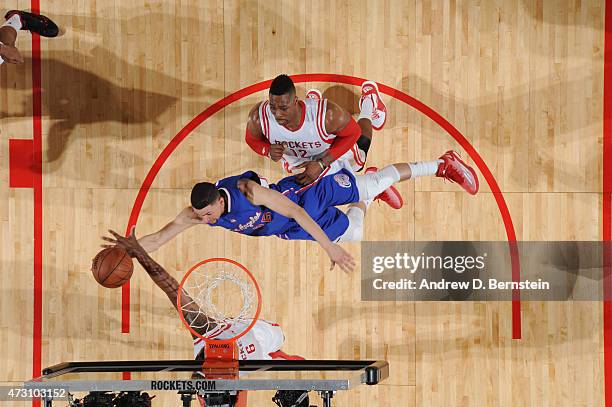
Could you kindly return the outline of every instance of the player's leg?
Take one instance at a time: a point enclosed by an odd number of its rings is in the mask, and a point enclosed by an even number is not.
[[[331,240],[337,240],[341,242],[360,241],[363,235],[363,226],[366,209],[368,203],[360,202],[359,195],[359,189],[357,185],[356,178],[352,171],[343,168],[335,174],[320,179],[317,183],[306,189],[299,194],[298,204],[313,218]],[[292,230],[284,238],[295,240],[309,239],[309,235],[300,228],[300,230]],[[335,206],[349,204],[346,214]]]
[[[361,135],[357,142],[358,147],[364,153],[364,162],[370,147],[372,139],[373,130],[381,131],[386,123],[387,109],[380,95],[377,84],[372,81],[365,81],[361,86],[361,94],[359,102],[360,113],[357,122],[361,129]]]
[[[18,32],[21,30],[26,30],[47,37],[54,37],[58,35],[59,30],[56,24],[46,16],[34,14],[19,10],[10,10],[5,16],[6,21],[0,28],[0,61],[0,65],[4,62],[17,63],[23,62],[23,58],[15,46]]]
[[[303,188],[291,199],[296,201],[321,228],[331,241],[358,241],[362,240],[364,218],[367,204],[360,201],[359,193],[355,175],[350,171],[344,168],[337,173],[323,178],[316,183]],[[277,236],[289,240],[312,240],[311,236],[304,230],[296,226]],[[278,181],[281,187],[292,187],[286,190],[296,189],[292,186],[294,176]],[[346,213],[334,206],[350,204]]]
[[[359,103],[360,110],[360,114],[358,118],[358,123],[361,129],[361,135],[357,142],[357,152],[360,157],[361,165],[358,172],[365,166],[365,163],[372,139],[373,129],[378,130],[382,130],[386,122],[387,110],[386,106],[383,101],[376,83],[372,81],[365,81],[362,85],[362,92]],[[381,200],[390,206],[395,209],[400,209],[403,205],[403,199],[396,187],[390,186],[374,199]],[[366,168],[366,173],[376,172],[379,168],[373,167]]]
[[[379,92],[377,84],[372,81],[364,81],[361,87],[361,94],[359,102],[360,113],[357,119],[357,122],[361,130],[361,134],[356,144],[354,162],[352,168],[355,172],[361,171],[365,165],[365,163],[372,139],[373,130],[381,131],[386,122],[387,110]],[[314,88],[308,90],[306,94],[307,99],[321,100],[322,96],[322,92],[318,89]]]
[[[382,99],[376,82],[372,81],[364,81],[361,86],[361,95],[359,103],[360,113],[358,121],[365,119],[370,121],[371,126],[368,130],[368,127],[362,128],[367,134],[363,134],[371,138],[372,134],[372,128],[377,131],[382,130],[386,122],[387,113],[387,109]]]
[[[339,239],[338,242],[356,242],[361,241],[363,237],[364,221],[367,206],[365,202],[358,202],[349,205],[346,215],[349,221],[348,227]]]
[[[23,59],[15,46],[18,31],[21,29],[22,25],[21,21],[18,15],[13,15],[6,19],[6,20],[0,27],[0,48],[0,64],[5,62],[15,63],[22,62]]]
[[[317,223],[331,241],[337,241],[347,230],[351,223],[351,222],[347,214],[334,206],[321,209],[315,213],[311,213],[314,208],[310,208],[309,216]],[[300,226],[296,224],[295,225],[277,236],[286,240],[314,240],[310,234]],[[308,209],[304,209],[308,212]]]
[[[44,37],[56,37],[59,33],[59,28],[51,19],[43,15],[35,14],[20,10],[11,10],[5,14],[7,21],[16,16],[20,21],[21,24],[19,28],[21,30],[26,30]]]
[[[380,200],[388,204],[391,208],[396,209],[400,209],[403,205],[403,199],[398,189],[394,186],[390,186],[381,193],[374,198],[374,200]],[[368,167],[365,172],[366,174],[373,173],[378,171],[378,167]]]
[[[341,168],[345,168],[349,171],[354,172],[359,172],[364,168],[372,138],[373,130],[382,130],[386,122],[387,109],[379,92],[377,84],[372,81],[364,81],[361,87],[361,96],[359,102],[360,113],[357,122],[361,130],[361,134],[355,145],[341,157],[333,163],[328,172],[330,175],[338,172]],[[395,209],[400,209],[403,205],[403,199],[398,191],[395,187],[391,186],[380,193],[375,199],[381,200],[390,206]],[[317,100],[322,99],[322,94],[320,90],[314,88],[307,91],[306,98]],[[366,172],[374,172],[378,170],[376,167],[369,167]]]
[[[297,203],[301,207],[316,221],[328,208],[360,201],[359,194],[356,184],[356,176],[349,170],[343,168],[334,174],[321,178],[315,183],[310,185],[299,192]]]
[[[21,24],[19,16],[15,15],[5,21],[0,28],[0,42],[6,45],[15,46],[17,35],[18,30],[21,28],[22,24]]]
[[[359,199],[365,201],[371,200],[395,183],[424,176],[437,176],[458,184],[469,193],[474,195],[478,192],[479,186],[478,178],[476,172],[462,160],[456,152],[452,151],[447,151],[440,159],[431,161],[407,163],[399,163],[387,166],[381,170],[356,177],[356,185],[359,191]]]

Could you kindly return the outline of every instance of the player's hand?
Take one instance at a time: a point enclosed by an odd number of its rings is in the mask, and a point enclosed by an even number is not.
[[[301,185],[307,185],[315,181],[320,175],[324,171],[318,161],[308,161],[296,167],[297,168],[304,168],[303,172],[295,176],[296,181]]]
[[[135,235],[135,226],[132,227],[129,237],[124,237],[114,231],[109,229],[108,231],[114,238],[103,236],[102,239],[107,242],[112,243],[102,245],[102,247],[107,248],[118,247],[126,251],[131,257],[135,257],[139,253],[147,253],[144,249],[140,244],[137,239]]]
[[[193,208],[191,207],[187,207],[179,215],[184,222],[194,224],[204,224],[206,223],[204,219],[197,214],[195,212]]]
[[[356,263],[353,257],[345,250],[340,246],[336,244],[333,244],[326,250],[331,260],[331,265],[330,270],[332,270],[337,263],[344,272],[348,273],[354,270]]]
[[[0,56],[8,63],[16,64],[20,64],[24,62],[24,60],[22,56],[16,47],[8,45],[2,44],[0,47]]]
[[[285,148],[284,144],[271,144],[269,152],[269,157],[273,160],[271,161],[277,162],[281,159],[284,153]]]

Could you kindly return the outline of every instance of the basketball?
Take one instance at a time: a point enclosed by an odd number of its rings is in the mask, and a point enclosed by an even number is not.
[[[93,260],[91,270],[96,281],[103,286],[107,288],[118,288],[127,282],[130,278],[133,272],[133,263],[131,258],[123,249],[116,247],[104,249],[97,254]]]

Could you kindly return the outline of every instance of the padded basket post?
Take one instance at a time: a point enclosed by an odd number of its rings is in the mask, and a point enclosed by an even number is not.
[[[219,343],[209,342],[205,343],[205,359],[202,365],[202,373],[206,379],[235,379],[239,377],[238,347],[236,341],[223,341]]]

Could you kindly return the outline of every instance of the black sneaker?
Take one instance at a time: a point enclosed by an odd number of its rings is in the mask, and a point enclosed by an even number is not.
[[[58,26],[50,19],[43,15],[39,15],[19,10],[11,10],[5,15],[5,19],[8,19],[15,14],[19,14],[22,24],[21,30],[27,30],[45,37],[56,37],[59,32]]]

